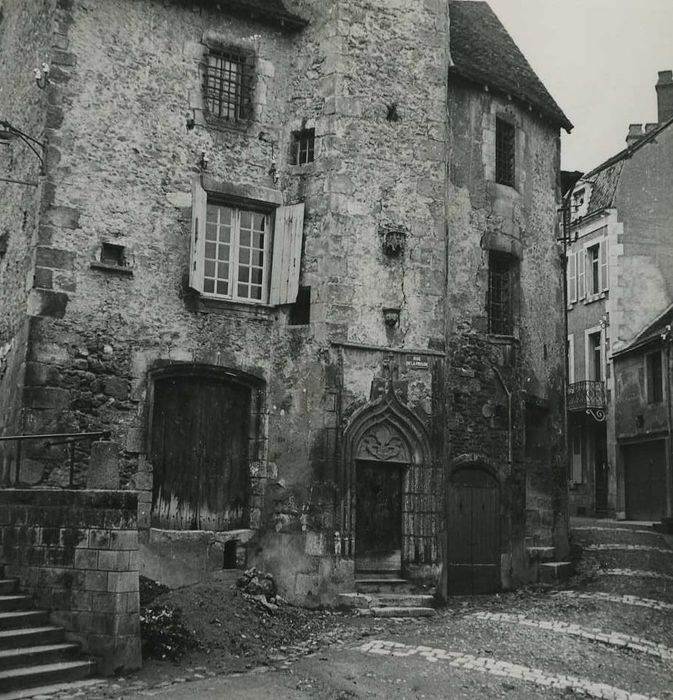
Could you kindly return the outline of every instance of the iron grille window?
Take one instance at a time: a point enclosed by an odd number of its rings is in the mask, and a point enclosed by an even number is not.
[[[512,257],[505,254],[491,252],[489,256],[488,305],[488,329],[490,334],[507,335],[512,335],[514,330],[513,311],[513,292],[515,265],[515,261]]]
[[[663,400],[662,361],[662,353],[659,351],[646,355],[647,394],[648,404],[661,403]]]
[[[250,56],[232,51],[211,50],[207,53],[204,69],[203,89],[205,109],[210,116],[230,122],[237,123],[248,120],[250,115],[251,63]]]
[[[496,182],[513,187],[515,183],[515,127],[507,121],[500,119],[496,119]]]
[[[298,165],[309,163],[314,161],[314,154],[315,130],[312,128],[292,132],[291,156],[290,160],[291,164]]]

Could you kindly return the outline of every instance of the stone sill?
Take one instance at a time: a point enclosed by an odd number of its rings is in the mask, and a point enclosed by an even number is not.
[[[518,336],[512,335],[488,334],[488,338],[489,342],[496,344],[519,344],[519,340]]]
[[[93,262],[89,264],[91,269],[100,270],[106,272],[110,272],[124,276],[133,276],[134,274],[133,270],[128,267],[123,267],[116,265],[109,264],[97,262]]]
[[[196,294],[195,305],[197,311],[207,313],[217,313],[227,315],[236,315],[250,318],[251,317],[271,322],[276,318],[276,308],[271,306],[260,304],[253,304],[240,301],[236,301],[205,296]]]

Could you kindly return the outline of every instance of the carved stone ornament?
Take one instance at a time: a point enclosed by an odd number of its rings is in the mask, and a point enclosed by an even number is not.
[[[405,451],[404,445],[399,436],[395,434],[385,425],[379,425],[362,437],[362,448],[372,457],[378,460],[385,461],[400,459]]]
[[[406,242],[407,232],[405,227],[397,225],[382,225],[379,229],[380,236],[381,234],[383,251],[385,255],[392,257],[398,256],[404,251]]]

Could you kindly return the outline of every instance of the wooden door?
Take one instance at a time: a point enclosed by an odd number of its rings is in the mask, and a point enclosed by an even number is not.
[[[500,590],[500,499],[498,482],[486,471],[475,468],[460,470],[453,475],[447,497],[447,547],[446,558],[448,595],[472,594],[492,592]]]
[[[400,575],[401,570],[402,516],[402,487],[403,469],[401,465],[375,462],[358,462],[356,466],[356,531],[355,560],[357,572],[363,574],[379,574],[384,573]]]
[[[665,473],[665,444],[663,440],[658,440],[631,445],[624,447],[626,518],[632,520],[659,521],[665,514],[665,498],[666,490]]]
[[[154,470],[152,520],[152,526],[171,529],[227,530],[247,527],[249,482],[248,453],[250,389],[212,375],[163,378],[155,381],[151,441],[151,456]]]

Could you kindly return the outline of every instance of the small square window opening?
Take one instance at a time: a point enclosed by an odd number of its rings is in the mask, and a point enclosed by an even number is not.
[[[498,118],[496,121],[496,160],[495,167],[497,183],[513,187],[515,183],[515,127],[507,121]]]
[[[104,242],[101,247],[100,260],[101,264],[120,267],[125,267],[127,263],[125,252],[125,247],[122,245]]]
[[[314,161],[315,130],[312,128],[292,132],[291,154],[290,161],[292,165],[303,165]]]

